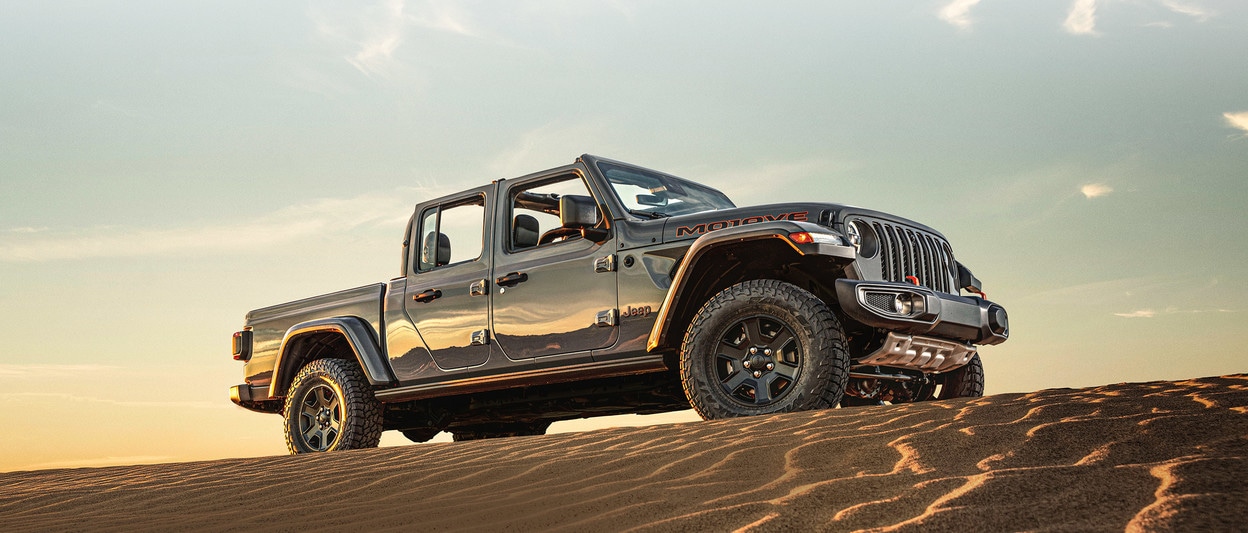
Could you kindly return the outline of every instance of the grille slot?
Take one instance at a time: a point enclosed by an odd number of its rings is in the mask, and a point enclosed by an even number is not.
[[[936,291],[950,293],[953,289],[953,268],[954,262],[951,249],[945,240],[937,235],[881,220],[869,220],[869,224],[879,238],[880,249],[879,256],[881,278],[886,281],[897,282],[907,282],[906,276],[914,276],[919,279],[920,285]]]
[[[896,298],[895,294],[890,293],[868,292],[865,296],[866,304],[871,307],[890,313],[895,312],[894,307],[894,302]]]

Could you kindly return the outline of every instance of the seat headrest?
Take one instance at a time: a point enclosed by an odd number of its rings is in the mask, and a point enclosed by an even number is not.
[[[442,266],[448,264],[451,254],[450,240],[444,233],[436,233],[436,241],[434,232],[426,235],[422,248],[421,257],[421,264],[422,268],[431,268],[435,266]]]
[[[532,216],[523,214],[515,215],[513,226],[513,242],[516,249],[532,247],[537,245],[540,236],[539,229],[540,229],[538,220]]]

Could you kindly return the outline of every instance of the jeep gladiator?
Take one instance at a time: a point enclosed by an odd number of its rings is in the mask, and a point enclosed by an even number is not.
[[[249,410],[283,415],[288,450],[301,453],[376,446],[383,430],[397,430],[419,443],[447,430],[455,440],[542,434],[553,421],[628,413],[655,413],[691,408],[707,419],[824,408],[910,402],[983,395],[984,374],[976,346],[1003,343],[1009,334],[1006,310],[985,297],[979,281],[955,258],[949,242],[935,229],[894,215],[840,204],[805,202],[739,207],[718,190],[661,172],[585,154],[570,165],[490,184],[416,205],[405,232],[399,277],[379,283],[251,311],[233,338],[233,357],[244,362],[244,382],[231,388],[231,401]]]

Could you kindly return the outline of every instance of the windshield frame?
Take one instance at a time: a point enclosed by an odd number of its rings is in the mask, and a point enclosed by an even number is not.
[[[607,187],[618,203],[628,213],[638,218],[647,219],[663,218],[717,210],[736,208],[735,204],[726,194],[712,187],[668,174],[614,161],[600,160],[595,162],[596,170],[605,179]],[[647,206],[635,201],[629,203],[621,194],[621,187],[636,187],[642,190],[646,190],[642,185],[625,181],[619,178],[621,173],[631,175],[638,180],[653,180],[655,186],[648,188],[652,192],[665,192],[669,203],[664,205]],[[689,208],[679,207],[673,211],[670,200],[677,200],[678,204],[687,204]]]

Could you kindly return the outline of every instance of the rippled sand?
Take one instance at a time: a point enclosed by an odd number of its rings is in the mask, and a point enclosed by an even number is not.
[[[1126,384],[885,407],[865,407],[732,420],[457,443],[427,444],[321,455],[0,474],[0,530],[319,530],[564,530],[755,531],[839,530],[902,531],[1130,530],[1233,531],[1248,528],[1248,375],[1182,381]]]

